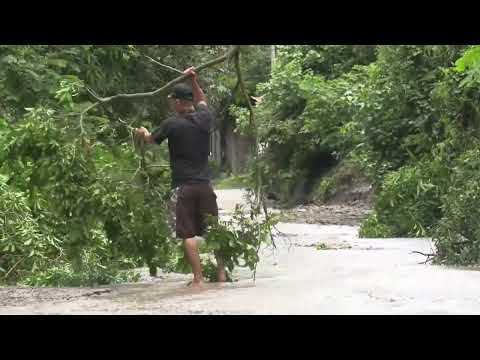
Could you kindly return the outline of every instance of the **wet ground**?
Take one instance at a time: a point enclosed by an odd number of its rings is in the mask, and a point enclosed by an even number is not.
[[[301,206],[291,209],[282,212],[281,219],[282,222],[295,223],[318,224],[323,225],[344,225],[357,226],[371,212],[371,208],[367,204],[360,202],[356,203],[333,204],[325,205],[313,205]]]
[[[277,250],[263,249],[255,284],[247,270],[236,274],[237,282],[226,284],[209,284],[206,290],[200,293],[192,291],[184,286],[191,277],[182,275],[165,275],[139,283],[96,289],[30,289],[8,288],[0,289],[0,314],[480,314],[480,272],[421,264],[426,259],[413,251],[431,253],[431,242],[427,239],[358,239],[358,227],[349,225],[326,225],[284,222],[279,225],[280,234],[277,239]],[[241,191],[235,190],[217,191],[222,214],[227,214],[241,198]],[[318,210],[331,215],[332,208]]]

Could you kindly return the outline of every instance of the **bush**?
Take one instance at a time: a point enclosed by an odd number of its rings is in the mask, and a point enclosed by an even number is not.
[[[2,237],[0,237],[0,283],[22,283],[32,286],[89,286],[100,285],[129,280],[133,281],[137,278],[133,273],[120,271],[124,269],[133,268],[133,260],[125,257],[121,259],[112,259],[111,246],[103,231],[99,229],[92,229],[92,241],[82,251],[81,257],[82,271],[75,270],[66,255],[67,244],[37,222],[28,204],[28,200],[24,193],[12,190],[5,182],[5,177],[0,176],[0,226],[2,230]]]
[[[362,222],[359,232],[359,237],[364,238],[386,238],[393,237],[393,233],[389,226],[386,225],[379,222],[377,214],[375,212],[372,214]]]
[[[361,226],[361,237],[377,237],[384,233],[392,237],[411,236],[427,236],[432,233],[432,229],[441,216],[441,199],[443,188],[439,175],[443,168],[439,162],[423,161],[415,165],[405,166],[387,175],[377,195],[374,212]]]
[[[152,119],[165,118],[168,114],[167,100],[159,98],[136,102],[122,101],[96,106],[94,92],[105,96],[127,92],[141,92],[170,80],[170,75],[156,71],[156,67],[144,55],[165,59],[172,66],[195,62],[201,63],[226,50],[226,46],[79,46],[0,46],[0,99],[0,176],[4,174],[0,182],[0,282],[21,283],[40,285],[82,285],[103,284],[131,277],[124,269],[147,265],[151,275],[155,275],[159,267],[167,267],[176,253],[169,222],[170,188],[170,174],[167,163],[166,144],[162,147],[141,146],[132,135],[133,129],[142,126],[153,128]],[[245,105],[237,99],[240,94],[233,71],[226,69],[220,73],[211,71],[202,78],[214,108],[219,108],[219,103]],[[269,48],[251,46],[244,53],[244,59],[256,59],[255,63],[243,68],[253,75],[247,79],[249,90],[265,78],[270,69],[265,53]]]
[[[480,179],[478,175],[480,172],[480,147],[466,152],[457,159],[452,177],[452,183],[448,192],[442,199],[442,205],[444,216],[440,221],[433,237],[437,250],[436,262],[440,263],[470,265],[480,263]]]
[[[215,186],[216,189],[236,189],[245,188],[247,185],[247,176],[243,175],[245,176],[233,176],[220,180]]]
[[[280,46],[277,62],[269,82],[258,86],[258,92],[265,94],[263,102],[255,109],[258,116],[260,141],[264,150],[263,161],[269,165],[265,168],[268,190],[279,193],[282,202],[290,202],[299,184],[305,183],[307,191],[313,190],[313,185],[317,179],[334,166],[359,140],[359,129],[354,120],[352,111],[362,104],[357,103],[357,95],[368,73],[368,64],[375,59],[375,47],[337,46],[311,46]]]
[[[0,282],[14,283],[25,274],[36,269],[42,269],[48,267],[51,259],[59,256],[60,246],[60,242],[54,235],[43,232],[40,226],[32,214],[31,210],[28,205],[28,200],[23,192],[13,190],[5,183],[6,177],[0,175],[0,227],[2,230],[2,235],[0,239]]]
[[[451,191],[444,199],[444,210],[445,216],[441,219],[433,237],[437,251],[436,262],[438,263],[468,265],[480,264],[480,223],[478,220],[480,217],[480,180],[475,179],[471,179]]]
[[[231,219],[218,221],[212,218],[209,222],[210,224],[207,235],[204,250],[208,252],[215,251],[221,255],[230,278],[233,270],[236,266],[244,267],[248,268],[255,273],[259,257],[258,253],[262,245],[266,245],[272,243],[272,231],[277,222],[277,218],[273,217],[266,219],[261,219],[256,211],[252,208],[250,216],[242,206],[237,205]],[[207,265],[207,269],[212,267]],[[207,258],[207,264],[209,263]]]
[[[75,271],[70,263],[63,261],[56,263],[49,267],[32,273],[26,276],[21,282],[29,286],[47,286],[51,287],[70,286],[87,286],[91,287],[112,284],[128,282],[135,282],[139,280],[139,274],[131,270],[120,270],[126,265],[133,266],[133,263],[123,264],[119,264],[111,261],[103,265],[102,260],[98,253],[98,248],[85,250],[84,249],[82,257],[83,267],[81,272]]]
[[[331,177],[327,177],[321,180],[321,181],[315,190],[313,195],[315,200],[320,202],[324,202],[331,198],[335,191],[335,179]]]

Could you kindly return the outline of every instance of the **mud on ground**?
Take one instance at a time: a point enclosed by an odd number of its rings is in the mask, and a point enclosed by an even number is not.
[[[102,295],[111,292],[111,289],[101,288],[41,288],[19,287],[7,287],[3,288],[0,288],[0,307],[9,306],[22,306],[33,305],[44,302],[52,302],[50,303],[62,302]]]
[[[189,276],[174,274],[152,278],[143,274],[141,282],[134,284],[125,284],[106,287],[90,288],[46,288],[12,287],[0,288],[0,311],[2,307],[9,313],[7,309],[32,308],[31,313],[35,313],[34,309],[45,304],[49,304],[52,313],[64,313],[70,304],[84,304],[87,309],[92,301],[95,302],[112,297],[124,298],[129,290],[135,297],[146,290],[156,289],[155,296],[163,297],[167,295],[157,292],[172,291],[176,294],[187,282]],[[371,208],[370,203],[364,194],[343,194],[341,198],[332,199],[329,204],[323,205],[312,204],[281,211],[281,221],[289,223],[301,223],[327,225],[358,225],[368,214]],[[223,192],[218,191],[224,213],[230,212],[238,202],[242,202],[242,192],[238,190],[228,190]],[[294,247],[302,248],[310,246],[318,246],[317,242],[312,244],[295,239],[291,242]],[[337,244],[336,248],[351,248],[346,244]],[[275,212],[279,211],[271,209]]]
[[[363,186],[338,194],[333,198],[324,204],[313,204],[298,206],[291,209],[282,210],[280,214],[280,219],[282,222],[314,224],[325,225],[340,225],[359,226],[362,221],[371,213],[373,205],[373,191],[371,187],[367,186]]]
[[[358,226],[368,215],[371,211],[370,205],[363,203],[354,203],[352,204],[342,204],[320,205],[307,205],[284,211],[280,214],[280,219],[282,222],[295,223],[301,223],[327,225],[341,225]]]

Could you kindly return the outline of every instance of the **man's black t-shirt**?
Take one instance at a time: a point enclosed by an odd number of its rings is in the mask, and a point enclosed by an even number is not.
[[[188,184],[208,183],[210,180],[210,173],[208,162],[210,147],[210,130],[214,122],[212,115],[206,106],[200,105],[195,112],[189,113],[178,114],[164,121],[159,128],[155,130],[152,134],[155,143],[160,144],[166,139],[168,139],[172,177],[172,187],[176,187]]]

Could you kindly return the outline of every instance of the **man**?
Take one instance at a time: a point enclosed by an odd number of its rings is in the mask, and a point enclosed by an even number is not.
[[[169,95],[170,103],[176,114],[162,123],[160,127],[151,133],[143,127],[136,130],[137,135],[143,136],[147,143],[160,144],[166,139],[168,139],[172,177],[172,187],[177,189],[176,220],[176,228],[177,236],[183,240],[186,259],[192,267],[194,278],[192,282],[192,288],[203,288],[204,281],[199,253],[198,244],[195,237],[204,235],[207,226],[205,220],[206,215],[218,216],[218,207],[215,194],[210,183],[210,173],[208,165],[208,160],[210,148],[210,130],[214,122],[213,116],[209,110],[204,93],[198,83],[194,68],[189,68],[184,73],[190,77],[192,87],[185,84],[179,84],[174,87],[173,93]],[[215,253],[217,261],[217,281],[226,282],[226,273],[221,257]]]

